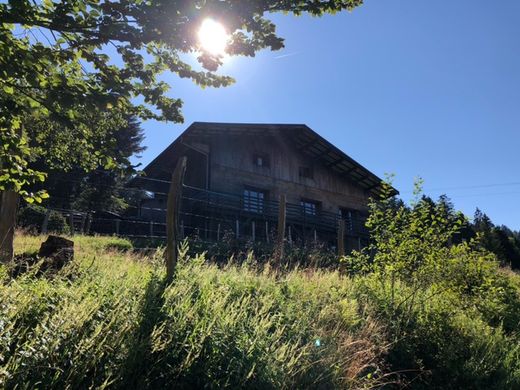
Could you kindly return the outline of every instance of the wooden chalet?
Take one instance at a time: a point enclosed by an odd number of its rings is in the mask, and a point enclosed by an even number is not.
[[[231,236],[239,239],[270,242],[274,236],[277,224],[279,199],[281,195],[286,195],[286,239],[293,243],[317,242],[336,245],[338,222],[344,219],[346,249],[357,249],[366,244],[368,235],[365,225],[369,197],[379,196],[382,180],[305,125],[293,124],[256,124],[195,122],[144,169],[145,176],[133,179],[132,185],[147,191],[149,198],[141,201],[136,217],[144,221],[158,222],[158,226],[165,221],[167,193],[173,169],[182,156],[188,157],[181,206],[180,228],[182,236],[196,235],[201,239],[215,241]]]

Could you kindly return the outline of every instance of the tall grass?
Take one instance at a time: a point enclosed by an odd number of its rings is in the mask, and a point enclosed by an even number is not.
[[[146,258],[113,249],[113,238],[74,237],[78,246],[75,263],[56,274],[37,277],[35,271],[10,280],[6,267],[1,268],[0,302],[0,386],[8,388],[159,388],[163,387],[190,388],[346,388],[371,388],[386,380],[383,359],[386,349],[384,328],[368,314],[356,299],[354,283],[333,272],[294,271],[282,275],[268,269],[259,270],[249,265],[229,265],[224,268],[206,264],[202,255],[195,258],[183,257],[174,283],[165,285],[160,252]],[[16,245],[26,250],[35,250],[41,238],[17,237]]]
[[[397,387],[451,389],[520,389],[520,275],[499,269],[476,252],[461,248],[441,252],[450,272],[430,283],[420,283],[419,275],[410,282],[375,272],[344,276],[335,271],[307,269],[282,272],[250,262],[220,266],[208,264],[203,255],[189,257],[184,247],[174,283],[165,284],[161,250],[147,257],[132,254],[129,242],[111,237],[75,237],[76,261],[56,274],[40,275],[35,269],[13,279],[4,265],[0,267],[0,387],[25,389],[34,388],[217,388],[388,388]],[[17,251],[35,252],[43,238],[18,235],[16,241]]]

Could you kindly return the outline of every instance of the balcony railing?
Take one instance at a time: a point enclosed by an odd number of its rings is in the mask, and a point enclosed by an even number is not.
[[[183,192],[181,210],[185,215],[200,216],[218,215],[224,217],[241,219],[246,218],[254,220],[276,221],[278,217],[279,205],[278,201],[257,198],[211,191],[192,187],[184,185]],[[286,203],[286,221],[288,225],[295,225],[312,228],[322,231],[335,232],[342,216],[338,213],[333,213],[317,209],[315,214],[309,213],[309,209],[298,204]],[[345,218],[345,233],[348,235],[366,237],[368,232],[365,226],[366,219],[362,216],[354,214]]]

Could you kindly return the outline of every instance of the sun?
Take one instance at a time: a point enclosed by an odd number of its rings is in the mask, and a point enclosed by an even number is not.
[[[202,23],[199,29],[198,34],[199,42],[203,50],[215,56],[224,56],[227,45],[228,44],[229,36],[224,26],[220,23],[210,18],[206,18]]]

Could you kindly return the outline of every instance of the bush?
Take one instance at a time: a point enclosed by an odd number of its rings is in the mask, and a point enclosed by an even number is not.
[[[356,277],[358,299],[370,306],[373,314],[383,323],[387,324],[392,343],[387,359],[394,370],[407,372],[404,377],[412,383],[414,388],[461,388],[484,389],[520,388],[520,336],[518,332],[520,321],[520,291],[514,280],[499,269],[499,263],[494,255],[481,249],[478,241],[459,242],[456,235],[467,222],[460,213],[455,212],[444,196],[437,203],[426,197],[417,198],[410,208],[388,196],[380,201],[370,203],[371,213],[367,224],[371,231],[372,243],[365,252],[355,253],[343,260],[347,270],[365,275]]]
[[[125,238],[117,237],[111,237],[106,240],[104,247],[107,250],[113,250],[123,252],[130,251],[134,248],[132,242]]]
[[[41,232],[41,228],[43,224],[47,210],[40,206],[30,204],[21,208],[18,213],[17,220],[18,227],[26,230],[34,234]],[[70,229],[65,218],[58,212],[52,210],[49,215],[48,228],[48,232],[60,234],[66,234],[70,233]]]

